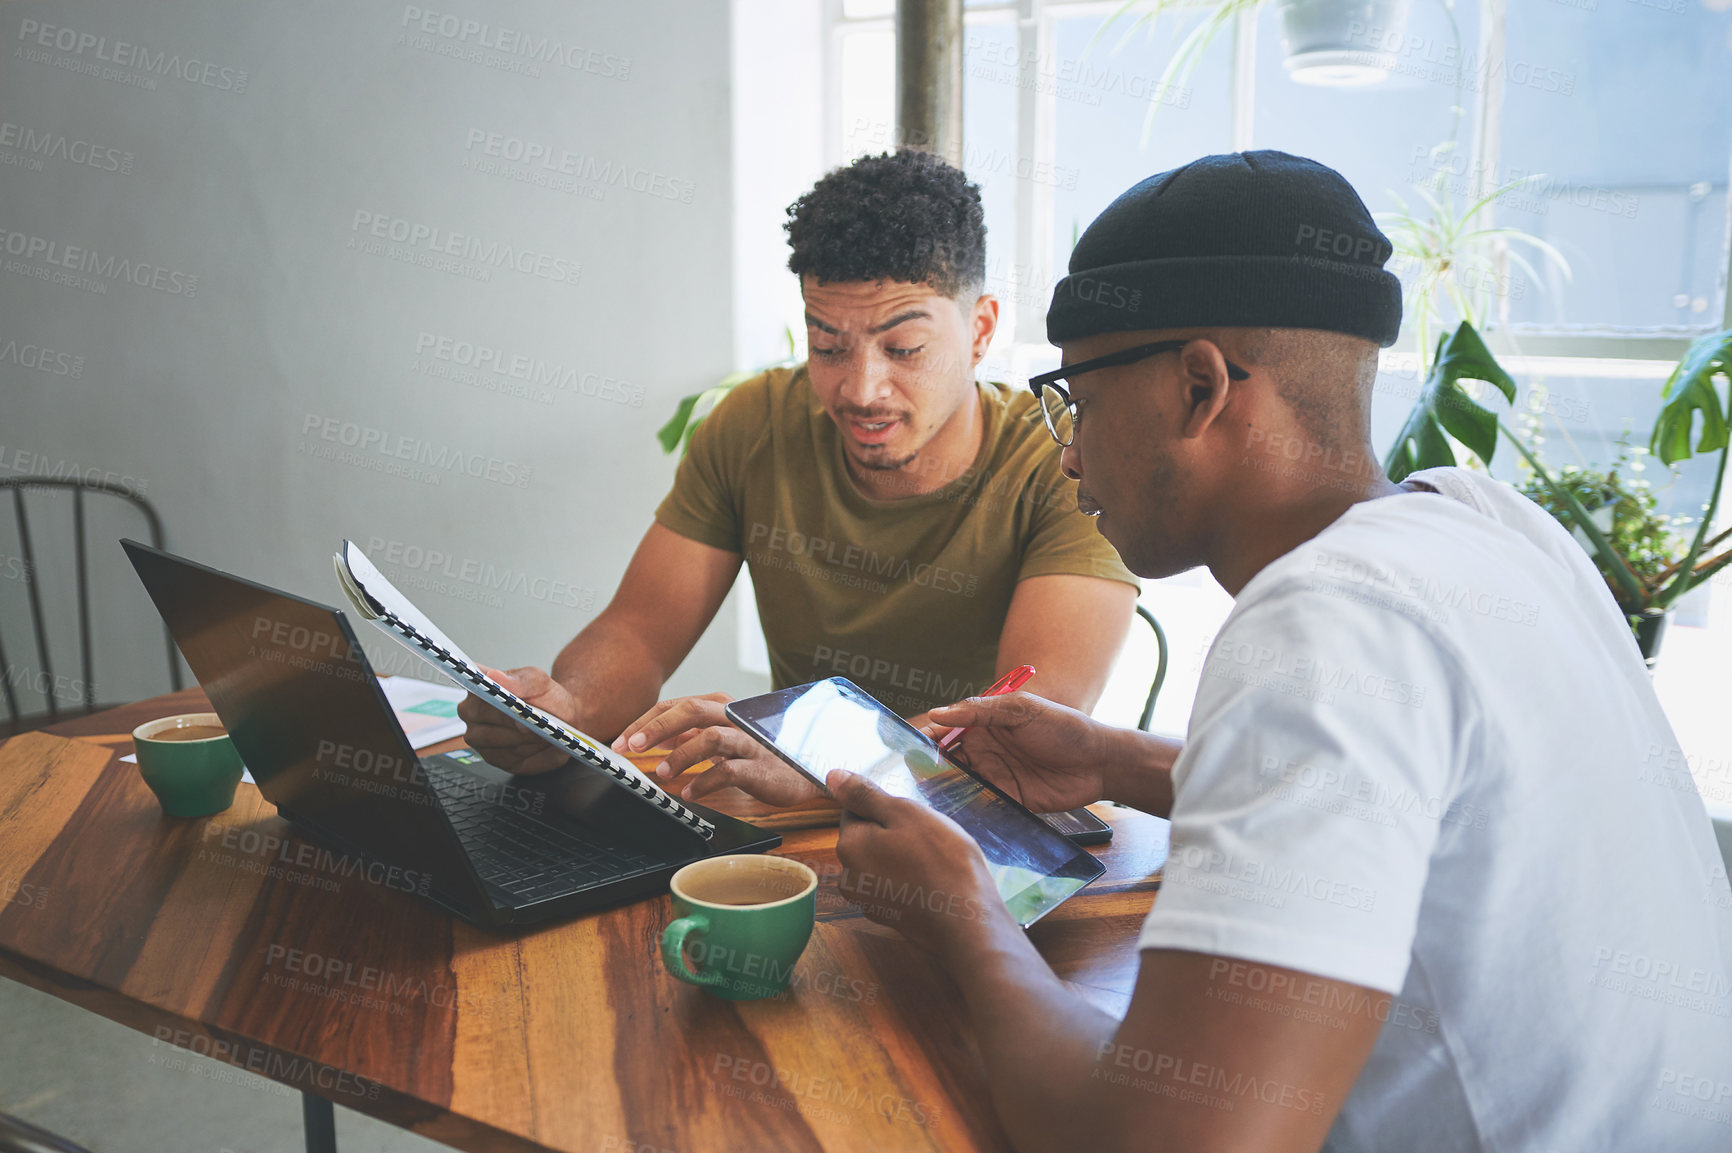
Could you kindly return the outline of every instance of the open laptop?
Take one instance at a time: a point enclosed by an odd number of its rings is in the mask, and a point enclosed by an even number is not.
[[[689,862],[720,854],[764,851],[782,843],[779,835],[690,803],[717,828],[710,840],[679,825],[600,773],[575,762],[546,774],[514,776],[489,765],[470,749],[420,758],[412,748],[342,611],[254,583],[127,539],[122,546],[264,795],[290,823],[341,849],[397,868],[404,885],[466,921],[486,927],[538,923],[662,893],[673,872]]]

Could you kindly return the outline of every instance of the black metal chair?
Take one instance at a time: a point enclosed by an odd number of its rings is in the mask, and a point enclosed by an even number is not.
[[[10,1115],[0,1113],[0,1153],[91,1153],[84,1147],[73,1143]]]
[[[1169,650],[1167,638],[1162,627],[1151,611],[1139,603],[1135,607],[1135,613],[1149,625],[1156,638],[1158,654],[1157,667],[1137,725],[1143,731],[1149,731],[1157,697],[1163,685],[1168,668]]]
[[[25,477],[0,478],[0,491],[11,490],[22,563],[21,579],[28,604],[35,650],[44,684],[45,713],[29,717],[22,715],[4,642],[0,637],[0,668],[7,674],[1,679],[11,735],[60,720],[62,710],[54,690],[57,685],[43,606],[42,586],[24,493],[26,489],[69,490],[72,494],[75,583],[82,683],[80,709],[85,714],[105,707],[92,697],[92,635],[89,588],[89,553],[86,530],[86,495],[112,496],[128,502],[142,514],[152,546],[164,548],[164,534],[161,519],[149,501],[127,487],[103,481]],[[85,1153],[89,1152],[19,1120],[0,1114],[0,1153]],[[305,1142],[308,1153],[335,1153],[337,1146],[332,1102],[302,1091],[302,1107]],[[183,687],[176,645],[165,624],[163,634],[171,687],[177,691]]]
[[[27,718],[21,710],[17,690],[19,678],[7,657],[4,638],[0,636],[0,669],[6,674],[0,681],[8,714],[9,733],[13,734],[60,721],[62,711],[43,606],[42,585],[25,497],[26,489],[71,490],[72,497],[76,610],[82,680],[78,705],[85,714],[103,707],[92,697],[92,647],[88,550],[86,535],[86,495],[113,497],[128,502],[143,515],[151,544],[163,548],[164,535],[160,516],[146,499],[124,486],[104,481],[23,476],[0,478],[0,491],[10,490],[21,556],[21,582],[27,599],[45,711]],[[183,685],[176,647],[165,626],[163,635],[172,688],[178,691]]]

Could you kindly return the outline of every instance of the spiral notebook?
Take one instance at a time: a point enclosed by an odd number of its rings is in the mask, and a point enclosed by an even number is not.
[[[707,839],[714,835],[715,825],[668,794],[627,759],[553,715],[530,704],[495,682],[384,576],[353,541],[346,540],[333,559],[339,582],[354,609],[404,646],[435,665],[458,686],[485,701],[590,768],[598,770],[647,803]]]

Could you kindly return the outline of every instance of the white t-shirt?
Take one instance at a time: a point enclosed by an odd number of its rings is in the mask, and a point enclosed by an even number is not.
[[[1463,469],[1434,469],[1416,475],[1437,490],[1359,503],[1312,540],[1267,566],[1244,587],[1209,654],[1174,780],[1171,857],[1139,943],[1278,965],[1396,995],[1371,1055],[1325,1145],[1332,1151],[1732,1151],[1732,894],[1708,819],[1626,623],[1586,554],[1549,515],[1508,487]],[[1340,1018],[1345,1007],[1306,999],[1319,990],[1271,992],[1239,966],[1221,975],[1221,994],[1251,998],[1274,1013]]]

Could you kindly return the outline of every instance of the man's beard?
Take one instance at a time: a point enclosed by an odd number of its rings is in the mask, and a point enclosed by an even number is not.
[[[856,459],[856,463],[867,470],[892,472],[899,471],[911,464],[919,457],[917,452],[895,461],[886,459],[866,460]]]
[[[1123,509],[1113,519],[1117,528],[1131,536],[1122,546],[1110,540],[1128,567],[1138,575],[1150,579],[1162,579],[1191,569],[1200,562],[1178,555],[1170,527],[1173,517],[1160,518],[1149,510],[1182,507],[1190,500],[1190,487],[1172,458],[1164,455],[1157,458],[1142,488],[1146,508],[1137,510]]]

